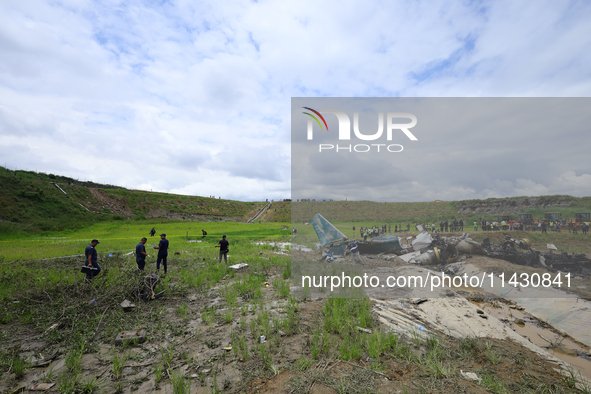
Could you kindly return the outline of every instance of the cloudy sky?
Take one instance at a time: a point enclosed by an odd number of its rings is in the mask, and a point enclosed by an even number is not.
[[[291,97],[589,97],[591,90],[591,3],[584,1],[449,1],[326,1],[322,2],[250,1],[49,1],[0,1],[0,148],[4,165],[140,189],[247,200],[279,199],[291,196]],[[485,198],[489,196],[562,193],[591,196],[590,167],[568,150],[554,153],[558,166],[549,178],[519,175],[509,169],[490,171],[478,183],[454,174],[452,187],[441,199]],[[434,198],[423,182],[393,200],[422,201]],[[579,153],[590,141],[571,135],[573,150]],[[448,160],[443,151],[438,163]]]
[[[292,198],[328,198],[338,200],[408,201],[458,200],[474,198],[560,194],[579,196],[591,195],[591,166],[589,162],[589,148],[591,144],[591,98],[293,98],[292,106]],[[408,129],[412,140],[397,126],[388,138],[388,113],[412,113],[417,123]],[[343,125],[327,109],[342,111],[349,119],[349,126]],[[412,119],[398,116],[391,119],[394,124],[410,124]],[[326,126],[317,114],[302,107],[316,109],[326,121]],[[340,136],[342,129],[349,130],[349,139]],[[322,129],[307,113],[315,115],[322,125]],[[312,139],[308,138],[308,121],[312,127]],[[382,113],[381,136],[377,121]]]

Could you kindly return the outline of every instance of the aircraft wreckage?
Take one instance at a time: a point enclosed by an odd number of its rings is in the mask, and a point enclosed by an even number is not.
[[[544,253],[531,248],[531,242],[527,239],[516,239],[504,232],[505,238],[500,245],[494,244],[486,237],[481,244],[468,237],[468,232],[458,237],[442,237],[437,230],[432,235],[422,230],[412,242],[412,247],[403,248],[397,235],[386,234],[372,238],[366,241],[355,239],[359,250],[363,254],[394,254],[411,263],[426,265],[443,265],[457,261],[460,253],[468,255],[485,255],[489,257],[505,260],[515,264],[536,267],[543,267],[555,271],[565,271],[574,272],[585,275],[591,275],[591,261],[585,254],[561,252],[556,254],[552,250]],[[343,256],[349,239],[339,230],[320,214],[316,214],[311,222],[322,246],[322,259],[326,258],[329,254],[333,256]]]
[[[317,213],[314,217],[311,222],[315,230],[321,244],[323,258],[329,254],[333,256],[343,256],[346,248],[346,242],[350,241],[345,235],[321,215]],[[403,254],[404,250],[400,243],[399,237],[395,235],[384,234],[365,241],[354,239],[358,246],[358,250],[363,254],[375,254],[388,253]]]

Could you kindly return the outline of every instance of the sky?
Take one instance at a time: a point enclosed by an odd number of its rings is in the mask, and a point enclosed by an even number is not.
[[[346,200],[397,201],[467,200],[475,197],[485,198],[563,194],[578,196],[591,195],[591,179],[589,160],[591,113],[591,98],[513,98],[293,98],[292,104],[292,197],[297,200],[302,198]],[[341,123],[331,111],[337,109],[350,124]],[[388,132],[388,123],[399,125]],[[346,129],[350,135],[340,135]]]
[[[590,97],[591,84],[591,3],[584,1],[394,1],[295,1],[98,1],[76,0],[52,1],[0,1],[0,165],[140,189],[250,201],[291,197],[291,97]],[[490,172],[488,178],[476,182],[473,177],[449,176],[450,188],[441,199],[449,200],[497,196],[559,194],[591,195],[591,166],[583,145],[590,141],[573,136],[572,150],[553,152],[559,165],[549,177],[522,176],[509,168]],[[428,201],[434,195],[423,181],[416,188],[409,179],[409,189],[390,198],[396,201]]]

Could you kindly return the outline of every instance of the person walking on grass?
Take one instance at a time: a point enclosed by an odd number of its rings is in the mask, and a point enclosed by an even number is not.
[[[138,268],[138,270],[143,271],[145,266],[145,258],[150,256],[146,253],[145,244],[147,242],[147,238],[143,237],[136,247],[136,261]]]
[[[96,246],[100,243],[97,239],[93,239],[89,245],[85,249],[85,262],[88,267],[92,267],[97,269],[90,272],[86,273],[86,281],[90,281],[94,277],[100,273],[101,269],[98,263],[98,255],[96,250]]]
[[[161,262],[162,262],[164,270],[164,274],[166,275],[167,271],[167,259],[169,246],[169,242],[166,238],[166,234],[161,234],[161,241],[159,242],[159,246],[156,246],[153,248],[158,249],[157,264],[156,268],[159,272]]]
[[[226,235],[223,235],[222,240],[220,240],[218,244],[214,247],[218,247],[220,248],[219,255],[218,263],[221,263],[222,256],[224,257],[224,261],[227,262],[227,255],[229,251],[229,243],[226,238]]]

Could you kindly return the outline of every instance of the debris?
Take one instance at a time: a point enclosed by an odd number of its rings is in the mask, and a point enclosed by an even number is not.
[[[427,301],[428,301],[428,298],[421,298],[411,301],[412,304],[417,305],[418,305]]]
[[[239,263],[239,264],[232,265],[227,268],[229,268],[234,270],[237,271],[244,268],[248,267],[248,264],[243,263]]]
[[[322,260],[329,254],[334,257],[344,255],[346,248],[346,243],[348,239],[345,235],[321,215],[317,213],[312,220],[312,223],[322,247]],[[367,240],[355,240],[360,253],[365,254],[395,253],[400,254],[403,250],[398,236],[389,234],[384,234]]]
[[[480,309],[477,309],[477,313],[480,314],[484,314],[484,311]]]
[[[269,287],[270,286],[269,282],[263,282],[263,284],[265,287]]]
[[[402,256],[398,256],[407,263],[411,260],[417,256],[421,254],[421,252],[409,252],[411,253],[403,254]]]
[[[480,381],[481,379],[473,372],[464,372],[461,370],[460,369],[461,375],[461,376],[468,380],[475,381]]]
[[[488,319],[488,316],[484,314],[479,314],[478,316],[484,319]]]
[[[431,245],[433,239],[429,233],[425,232],[421,232],[421,233],[417,235],[416,239],[412,241],[412,246],[415,251],[418,251],[427,247]]]
[[[145,342],[146,336],[146,329],[138,329],[140,330],[135,330],[121,331],[115,339],[115,345],[121,345],[124,343],[132,342],[141,343]]]
[[[548,248],[546,249],[553,250],[558,250],[554,244],[552,244],[548,243],[546,247]]]
[[[514,321],[515,324],[523,326],[525,325],[525,321],[522,319],[518,318],[517,317]]]
[[[370,334],[373,332],[369,329],[357,326],[356,328],[360,331]]]
[[[228,351],[232,350],[232,346],[226,346],[228,347],[224,347],[224,350]]]
[[[94,307],[98,306],[98,302],[94,299],[92,299],[89,303],[90,306],[96,306]]]
[[[424,253],[423,253],[416,257],[410,260],[409,263],[423,265],[432,265],[440,263],[440,261],[438,253],[434,250],[429,250]]]
[[[175,254],[173,255],[181,255],[181,252],[177,251],[173,253]]]
[[[484,250],[481,244],[468,238],[466,238],[459,242],[456,247],[459,252],[461,253],[480,254],[484,254]]]
[[[265,335],[261,335],[260,338],[260,343],[266,343],[266,337]]]
[[[35,391],[43,391],[51,389],[55,384],[56,383],[41,383],[34,385],[28,390]]]
[[[120,305],[123,309],[125,311],[129,311],[136,307],[135,304],[131,303],[129,300],[125,299],[124,300]]]
[[[55,323],[46,330],[48,331],[52,330],[58,327],[59,325],[59,323]]]

